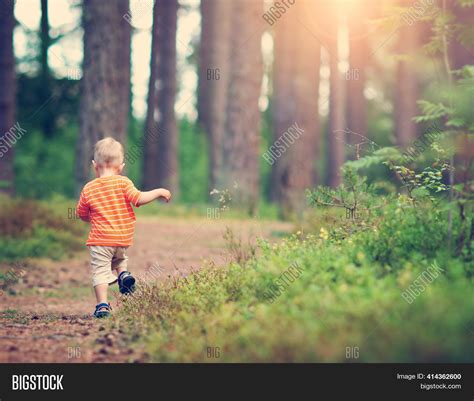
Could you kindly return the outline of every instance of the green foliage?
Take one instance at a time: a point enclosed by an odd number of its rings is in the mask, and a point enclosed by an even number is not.
[[[33,257],[49,257],[57,259],[82,249],[84,242],[85,226],[80,221],[70,218],[73,214],[72,209],[61,207],[57,205],[43,204],[36,201],[14,199],[2,196],[0,200],[0,260],[12,260]]]
[[[474,99],[474,66],[466,65],[460,70],[454,73],[458,78],[455,83],[453,88],[449,90],[439,92],[440,101],[436,102],[425,100],[417,101],[422,113],[413,119],[417,122],[437,121],[441,119],[446,119],[446,127],[452,127],[456,129],[466,129],[470,131],[474,131],[474,118],[472,114],[472,106]]]
[[[209,197],[208,182],[208,160],[207,143],[206,138],[203,132],[197,132],[195,125],[186,120],[180,121],[179,136],[179,148],[180,190],[179,199],[185,203],[206,203]]]
[[[50,198],[55,194],[60,194],[73,198],[75,193],[74,161],[77,133],[77,126],[65,126],[54,139],[46,140],[39,131],[28,131],[15,147],[15,183],[17,194],[23,197],[44,199]]]
[[[424,49],[427,54],[432,55],[444,52],[447,43],[454,39],[456,35],[456,32],[454,24],[455,18],[454,14],[449,10],[433,5],[433,7],[436,11],[430,14],[431,24],[431,34],[429,42],[424,45]]]
[[[462,7],[469,7],[474,6],[474,0],[457,0],[458,4]]]
[[[435,121],[453,112],[452,108],[448,107],[441,103],[437,103],[437,104],[430,102],[426,100],[419,100],[418,104],[424,115],[417,116],[414,121],[418,122]]]
[[[44,78],[40,75],[33,76],[31,73],[31,67],[36,61],[34,59],[17,60],[18,67],[16,80],[17,86],[17,112],[16,119],[30,132],[41,130],[49,126],[49,132],[43,133],[45,137],[61,141],[60,137],[67,125],[74,126],[78,124],[80,97],[80,81],[73,79],[51,77],[46,88]],[[36,52],[38,44],[30,35],[28,42],[32,52]],[[79,71],[71,67],[70,72],[74,72]],[[30,73],[23,73],[26,69]]]
[[[359,176],[355,174],[352,168],[348,167],[342,169],[343,182],[337,189],[329,188],[331,187],[320,186],[314,191],[309,190],[307,193],[311,205],[316,206],[328,206],[341,207],[353,211],[357,211],[360,207],[359,202],[365,201],[369,192],[369,186],[367,186],[365,178]]]
[[[129,133],[127,143],[125,147],[125,152],[135,152],[138,154],[144,150],[140,147],[143,142],[143,135],[144,131],[143,122],[139,121],[135,118],[131,118],[129,124]],[[140,187],[142,183],[142,179],[143,157],[134,157],[127,161],[127,157],[126,159],[125,174],[134,182],[137,187]],[[129,153],[134,154],[136,153]]]
[[[428,167],[424,169],[418,174],[413,170],[401,165],[392,165],[391,167],[398,175],[404,184],[403,187],[406,188],[410,199],[415,202],[420,198],[420,199],[428,197],[433,201],[436,199],[432,196],[430,196],[430,192],[439,193],[447,190],[448,186],[442,182],[443,176],[442,172],[450,169],[449,164],[444,163],[439,167],[434,168],[432,167]]]
[[[414,208],[408,198],[401,195],[396,203],[391,204],[384,209],[373,231],[362,233],[358,240],[373,261],[390,266],[389,270],[399,268],[406,261],[417,262],[424,259],[435,257],[439,250],[444,250],[447,238],[446,231],[446,213],[440,208],[435,208],[429,203],[419,203]]]
[[[272,138],[271,125],[271,115],[272,105],[270,104],[268,108],[263,115],[260,140],[260,155],[263,155],[269,148],[272,144],[274,139]],[[263,201],[268,200],[270,196],[271,188],[270,190],[271,182],[271,174],[272,166],[262,157],[260,157],[260,164],[261,186],[261,196]]]
[[[375,196],[378,188],[376,184],[368,185],[365,178],[354,173],[353,165],[363,159],[372,159],[379,156],[368,155],[351,165],[346,164],[342,170],[342,183],[337,189],[321,186],[312,191],[308,190],[307,195],[310,205],[319,208],[332,208],[336,207],[343,208],[345,212],[345,220],[338,220],[338,227],[331,234],[332,238],[341,240],[346,238],[356,231],[366,230],[370,226],[371,222],[377,211],[386,201],[385,196]]]
[[[121,329],[133,341],[145,342],[151,361],[168,362],[213,362],[205,356],[207,347],[221,347],[220,362],[274,362],[345,361],[345,347],[358,346],[360,350],[359,362],[394,361],[422,362],[435,361],[466,362],[474,359],[474,347],[467,327],[472,321],[473,298],[469,295],[471,291],[473,266],[472,261],[466,264],[439,251],[446,231],[446,225],[436,212],[415,214],[413,208],[405,212],[395,203],[383,217],[383,222],[369,232],[357,233],[343,241],[336,241],[324,235],[295,235],[274,246],[262,240],[257,255],[240,264],[234,263],[225,268],[209,267],[181,278],[173,278],[164,283],[142,287],[139,295],[126,300],[119,314],[112,323]],[[436,259],[443,272],[410,304],[405,302],[401,295]],[[271,304],[265,295],[276,279],[294,263],[301,267],[302,272]],[[379,250],[396,247],[391,255],[382,255]]]
[[[356,172],[360,172],[362,170],[368,170],[374,167],[380,167],[384,161],[391,160],[389,161],[401,160],[401,155],[399,150],[393,147],[384,147],[380,148],[369,154],[356,160],[351,160],[346,162],[344,166],[352,169]]]

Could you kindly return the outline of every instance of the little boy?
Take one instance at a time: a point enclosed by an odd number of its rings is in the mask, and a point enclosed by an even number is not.
[[[156,199],[163,198],[168,202],[171,198],[171,194],[168,190],[161,188],[145,192],[137,190],[131,180],[124,176],[120,175],[124,167],[124,150],[122,144],[111,137],[107,137],[97,142],[95,146],[93,165],[97,178],[87,183],[82,190],[77,207],[77,215],[84,221],[91,222],[91,230],[86,244],[90,250],[91,257],[92,279],[97,301],[94,316],[98,318],[110,316],[110,305],[107,300],[107,292],[108,286],[118,281],[119,289],[122,294],[129,294],[135,290],[135,279],[127,269],[127,248],[132,245],[136,218],[131,204],[137,207],[151,202]],[[117,276],[112,273],[115,269]]]

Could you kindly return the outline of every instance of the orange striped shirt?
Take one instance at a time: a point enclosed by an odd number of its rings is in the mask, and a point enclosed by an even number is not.
[[[137,190],[131,180],[124,176],[118,175],[97,178],[87,183],[82,190],[76,210],[77,215],[83,220],[91,221],[91,228],[86,245],[103,246],[128,246],[132,245],[136,218],[133,209],[131,205],[138,207],[138,200],[141,192]]]

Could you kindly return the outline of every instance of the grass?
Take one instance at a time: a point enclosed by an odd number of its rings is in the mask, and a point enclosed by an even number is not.
[[[143,287],[138,297],[130,298],[112,324],[120,328],[131,341],[146,345],[150,362],[211,362],[217,360],[207,357],[207,348],[220,347],[220,362],[347,362],[346,349],[358,349],[358,362],[472,362],[474,358],[474,330],[472,286],[474,265],[471,260],[453,257],[443,249],[444,237],[432,237],[430,247],[424,247],[414,237],[440,228],[437,214],[421,213],[423,223],[413,224],[419,210],[399,214],[397,206],[389,209],[363,227],[342,238],[339,231],[342,222],[328,218],[335,226],[319,227],[318,233],[305,235],[298,233],[274,245],[262,240],[258,252],[241,251],[234,254],[246,256],[224,268],[210,266],[179,280]],[[435,262],[444,270],[435,280],[425,285],[420,295],[410,304],[401,295]],[[287,286],[276,280],[295,262],[303,272]],[[392,239],[395,249],[388,257],[374,244]],[[275,299],[269,300],[268,291],[272,289],[281,294]]]
[[[472,294],[474,270],[470,243],[455,256],[446,250],[446,208],[430,209],[420,204],[414,209],[398,200],[377,211],[369,220],[350,221],[338,212],[308,212],[291,237],[282,236],[278,245],[261,239],[256,250],[244,244],[229,230],[226,234],[228,253],[234,262],[222,268],[210,264],[186,277],[139,288],[138,296],[128,299],[121,311],[108,323],[122,331],[128,342],[146,346],[150,361],[169,362],[326,362],[347,361],[346,349],[358,349],[358,362],[474,362],[474,298]],[[11,240],[20,248],[0,248],[3,256],[18,258],[30,256],[65,257],[65,249],[71,249],[70,237],[82,247],[87,226],[67,218],[74,201],[58,199],[53,209],[44,204],[1,198],[2,231],[0,241]],[[165,214],[189,218],[200,217],[207,208],[156,204],[138,215],[147,216]],[[410,304],[401,296],[434,262],[444,271],[430,283],[423,286],[422,291]],[[470,225],[470,216],[463,226],[455,215],[453,221],[453,238],[457,238]],[[282,278],[295,264],[302,272],[289,283],[282,284]],[[1,314],[15,321],[25,321],[28,317],[11,310]],[[50,290],[46,295],[52,297],[71,296],[71,289]],[[208,349],[220,349],[219,359],[208,358]],[[30,245],[47,243],[43,248]],[[270,289],[276,297],[269,297]],[[26,242],[30,248],[19,245]],[[79,288],[77,296],[84,295]]]
[[[205,203],[200,204],[172,203],[168,204],[158,201],[135,209],[136,216],[161,216],[181,218],[203,218],[215,219],[219,218],[234,219],[240,219],[249,218],[248,214],[245,210],[233,207],[224,210],[217,205]],[[274,205],[262,202],[259,206],[256,214],[260,220],[278,220],[279,216],[278,208]]]
[[[69,256],[82,249],[86,232],[86,227],[70,217],[72,213],[66,205],[71,204],[62,199],[58,201],[42,202],[0,196],[0,259],[8,261],[18,260],[33,257],[48,257],[56,260]]]
[[[94,293],[92,287],[88,286],[76,287],[67,286],[63,287],[55,288],[53,289],[41,290],[37,288],[29,288],[22,290],[20,294],[16,294],[21,296],[36,295],[40,295],[46,298],[52,298],[65,299],[82,300],[86,297],[90,297],[89,296]]]
[[[14,309],[7,309],[1,312],[0,313],[0,318],[3,319],[7,319],[16,324],[22,324],[26,325],[30,323],[31,321],[31,315],[19,311]]]
[[[76,200],[54,195],[51,199],[38,201],[0,196],[0,259],[10,262],[23,259],[45,257],[57,260],[72,256],[76,252],[83,250],[87,237],[89,225],[75,217]],[[243,210],[232,208],[221,210],[218,205],[202,204],[189,205],[182,203],[165,204],[158,202],[134,209],[138,218],[161,217],[181,219],[222,219],[236,220],[249,217]],[[260,221],[276,220],[278,215],[278,209],[274,206],[262,203],[258,212],[258,217]]]

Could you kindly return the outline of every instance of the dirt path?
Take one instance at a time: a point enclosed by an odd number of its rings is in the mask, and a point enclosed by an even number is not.
[[[73,259],[57,262],[46,260],[36,260],[26,264],[24,277],[12,288],[13,294],[6,292],[0,298],[1,309],[0,320],[0,362],[142,362],[147,358],[141,349],[129,349],[122,343],[120,331],[108,332],[104,323],[90,316],[96,301],[90,283],[88,255],[85,251]],[[134,246],[129,251],[129,270],[146,280],[163,279],[170,275],[186,274],[192,269],[198,269],[205,260],[212,260],[219,266],[225,265],[229,258],[223,236],[227,226],[231,228],[237,238],[241,238],[243,244],[254,243],[257,237],[265,237],[276,241],[281,233],[291,230],[291,224],[279,222],[264,222],[256,220],[237,221],[218,219],[189,219],[143,218],[138,220]],[[164,270],[157,276],[150,273],[150,267],[157,264]],[[119,302],[111,295],[112,305],[115,309],[120,307]],[[7,270],[8,266],[2,266],[2,270]],[[116,285],[112,291],[117,293]]]

